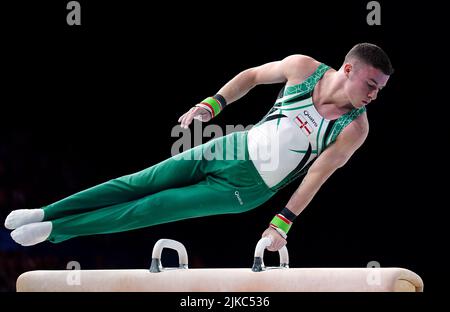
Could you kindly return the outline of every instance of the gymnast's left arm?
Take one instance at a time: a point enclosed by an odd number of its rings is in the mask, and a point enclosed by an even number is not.
[[[338,169],[344,166],[354,153],[364,142],[368,134],[368,122],[364,113],[351,123],[343,130],[334,143],[324,150],[311,166],[300,185],[291,197],[286,206],[280,213],[275,216],[270,225],[265,231],[262,236],[271,236],[272,243],[267,250],[275,251],[283,247],[286,242],[287,232],[292,224],[293,219],[297,216],[304,210],[327,179]]]

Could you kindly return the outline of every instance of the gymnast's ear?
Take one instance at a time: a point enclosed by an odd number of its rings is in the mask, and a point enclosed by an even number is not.
[[[343,71],[346,77],[348,78],[350,73],[353,69],[353,65],[350,63],[344,63],[343,66]]]

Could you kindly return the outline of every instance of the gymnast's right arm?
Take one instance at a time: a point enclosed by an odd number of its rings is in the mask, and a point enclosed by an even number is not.
[[[257,85],[264,84],[269,84],[286,82],[291,77],[298,76],[298,71],[304,68],[314,60],[307,56],[298,54],[289,56],[280,61],[271,62],[255,67],[250,68],[243,71],[238,74],[228,82],[219,90],[217,94],[223,98],[225,105],[229,105],[242,97]],[[219,102],[216,108],[215,106],[217,101],[210,99],[215,97],[210,97],[201,103],[196,105],[187,112],[181,116],[178,120],[183,128],[187,128],[194,118],[205,122],[210,120],[219,113],[222,108]]]

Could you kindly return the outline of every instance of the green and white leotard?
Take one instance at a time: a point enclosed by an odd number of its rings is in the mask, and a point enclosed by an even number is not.
[[[321,116],[316,109],[312,100],[312,94],[315,86],[329,68],[328,66],[322,63],[311,76],[301,83],[293,86],[285,86],[281,91],[273,107],[263,119],[248,132],[248,149],[250,157],[262,178],[269,187],[275,190],[279,189],[306,172],[307,169],[318,156],[334,141],[343,128],[365,111],[366,108],[354,109],[335,120],[329,120]]]

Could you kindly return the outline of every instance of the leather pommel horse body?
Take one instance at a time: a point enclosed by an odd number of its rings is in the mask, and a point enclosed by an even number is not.
[[[420,276],[409,270],[402,268],[289,268],[289,259],[286,247],[280,248],[280,267],[264,267],[263,256],[264,251],[270,243],[270,239],[264,238],[258,242],[255,252],[254,264],[252,268],[223,269],[188,269],[188,259],[185,247],[177,241],[166,239],[159,240],[154,247],[150,269],[114,270],[40,270],[26,272],[19,276],[16,284],[18,292],[179,292],[393,292],[397,291],[406,292],[423,292],[423,282]],[[180,264],[178,268],[164,268],[161,264],[161,255],[163,247],[177,250]]]

